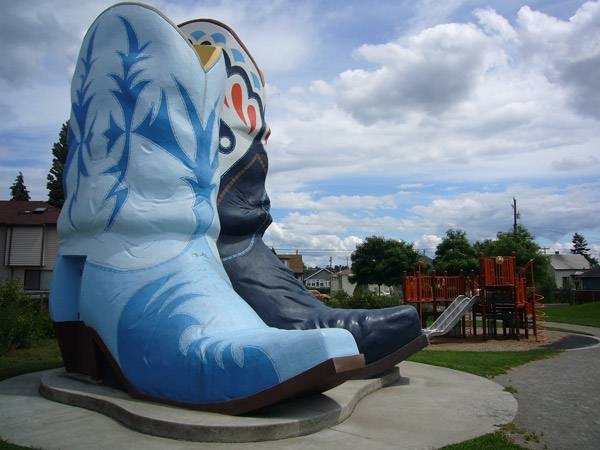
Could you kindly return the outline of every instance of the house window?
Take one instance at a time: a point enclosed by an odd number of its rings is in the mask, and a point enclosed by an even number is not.
[[[24,270],[24,290],[40,290],[41,278],[41,270]]]

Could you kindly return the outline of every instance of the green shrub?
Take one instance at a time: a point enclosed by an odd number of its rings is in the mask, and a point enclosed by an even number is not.
[[[13,348],[27,348],[34,342],[40,339],[54,336],[47,304],[43,300],[28,297],[14,280],[10,280],[0,284],[0,356]]]
[[[355,295],[351,296],[342,291],[337,292],[327,303],[330,306],[335,308],[354,309],[375,309],[396,306],[401,303],[401,298],[396,295],[381,296],[367,290],[360,290],[359,292],[355,292]]]

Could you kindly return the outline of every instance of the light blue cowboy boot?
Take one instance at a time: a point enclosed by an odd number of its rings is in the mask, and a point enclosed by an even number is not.
[[[69,153],[64,174],[66,199],[59,220],[60,251],[51,292],[51,314],[57,330],[67,370],[105,379],[114,376],[135,396],[228,413],[242,413],[302,393],[323,390],[341,382],[364,363],[351,334],[344,330],[287,331],[269,328],[233,290],[219,259],[216,244],[220,226],[215,202],[219,187],[217,137],[226,79],[224,59],[219,47],[194,48],[173,24],[155,9],[135,3],[111,6],[96,19],[84,39],[72,82],[72,109],[69,132]]]
[[[360,376],[365,377],[376,375],[389,369],[428,344],[427,336],[423,333],[417,312],[412,306],[400,306],[375,310],[354,309],[348,310],[331,308],[316,299],[264,243],[262,237],[271,222],[270,201],[265,189],[265,181],[268,169],[268,158],[264,147],[271,131],[264,121],[265,97],[263,76],[258,66],[238,36],[227,25],[208,19],[199,19],[180,24],[180,28],[194,44],[219,45],[223,47],[228,80],[220,125],[221,183],[217,202],[221,225],[218,247],[224,266],[235,289],[268,325],[283,329],[316,329],[336,328],[349,330],[355,338],[360,352],[365,355],[367,366]]]

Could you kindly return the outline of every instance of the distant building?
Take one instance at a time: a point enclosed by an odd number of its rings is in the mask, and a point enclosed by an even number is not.
[[[0,254],[2,258],[0,265],[0,280],[4,281],[11,279],[18,280],[19,284],[27,291],[48,291],[49,289],[58,251],[58,238],[56,226],[60,210],[43,201],[0,201]]]
[[[304,283],[306,287],[315,289],[322,288],[330,288],[331,286],[332,272],[325,268],[323,268],[305,278]]]
[[[304,265],[302,255],[297,253],[295,254],[277,254],[277,256],[281,262],[293,272],[296,279],[302,282],[304,279]]]
[[[342,291],[349,295],[353,295],[356,285],[355,283],[350,282],[349,278],[353,275],[351,269],[345,269],[338,272],[332,274],[331,279],[331,295],[334,295],[338,292]]]
[[[578,254],[561,254],[556,251],[554,255],[550,255],[550,263],[553,270],[557,288],[567,288],[575,289],[580,287],[576,285],[576,279],[591,268],[589,261],[582,255]]]
[[[600,267],[596,267],[587,271],[586,271],[579,275],[574,275],[575,283],[579,289],[583,290],[596,291],[600,291]]]

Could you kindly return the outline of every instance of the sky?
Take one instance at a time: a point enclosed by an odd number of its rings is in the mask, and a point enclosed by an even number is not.
[[[515,197],[520,221],[548,252],[569,252],[573,232],[583,233],[596,258],[600,250],[600,1],[563,0],[533,1],[423,0],[419,1],[295,0],[267,1],[219,0],[159,0],[150,2],[177,23],[205,16],[228,23],[245,43],[266,76],[268,96],[266,118],[272,130],[268,146],[270,168],[267,182],[274,222],[265,234],[265,242],[283,253],[299,250],[308,265],[345,264],[356,245],[370,235],[405,240],[430,257],[449,228],[464,230],[471,241],[494,238],[499,231],[511,231]],[[20,170],[33,200],[47,200],[46,177],[51,165],[51,147],[70,112],[70,81],[82,38],[95,17],[114,2],[99,0],[1,0],[0,13],[0,199],[10,199],[10,187]]]

